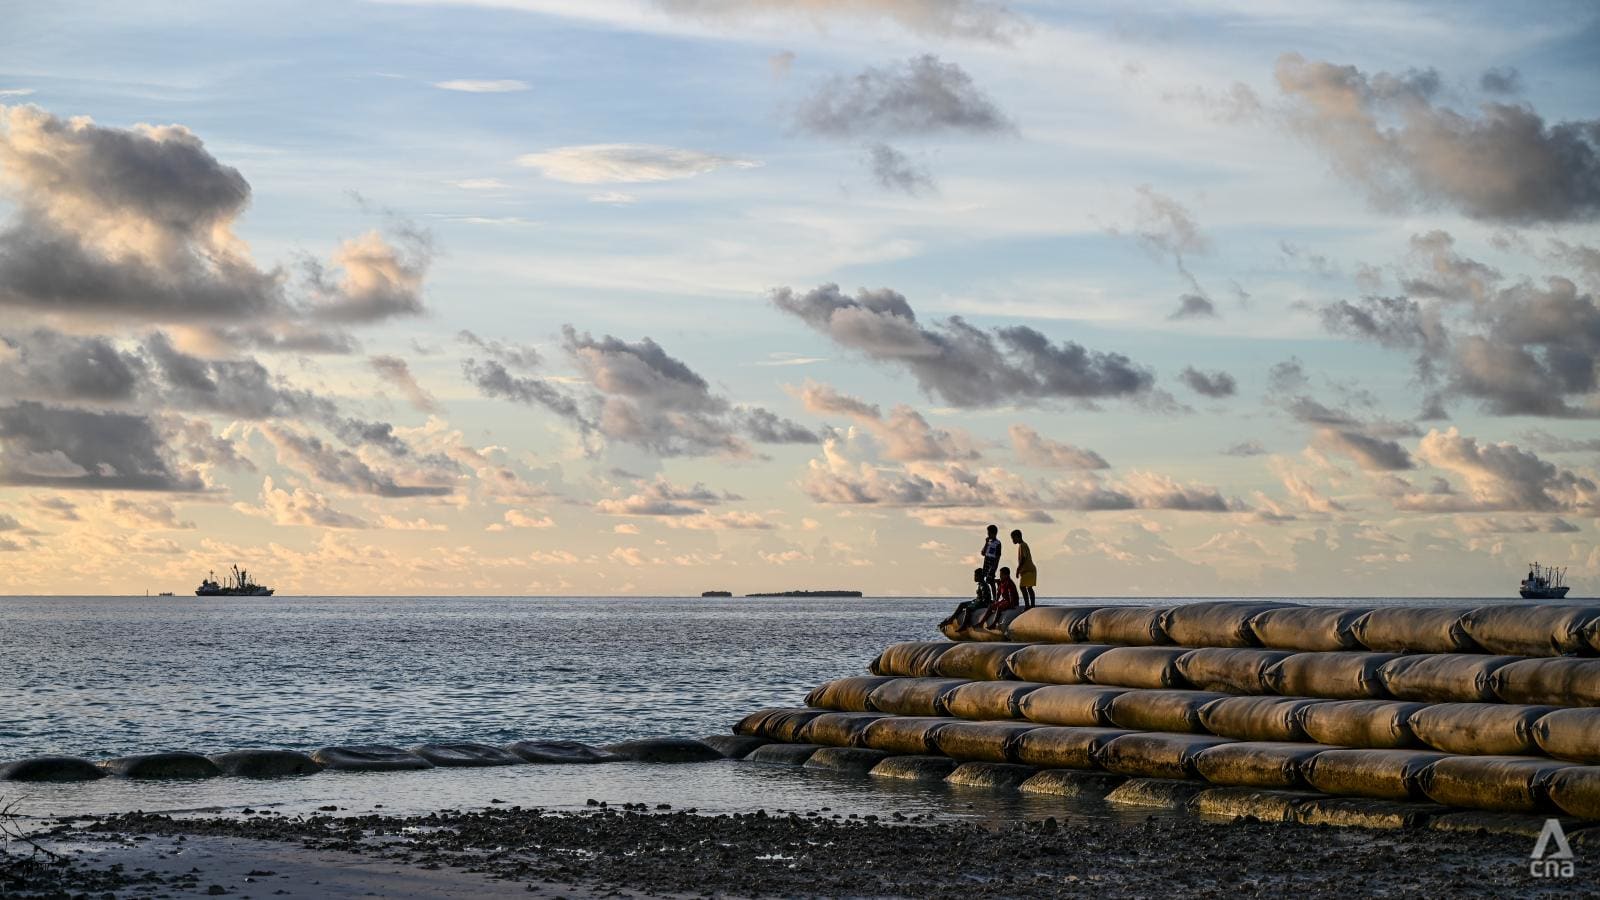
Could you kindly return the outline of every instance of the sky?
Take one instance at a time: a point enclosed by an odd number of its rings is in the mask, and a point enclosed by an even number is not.
[[[1139,4],[949,0],[429,0],[256,3],[13,4],[0,40],[0,594],[183,592],[236,562],[284,594],[648,596],[848,587],[876,595],[967,594],[985,524],[1022,529],[1039,564],[1041,596],[1504,596],[1532,560],[1568,567],[1575,598],[1600,589],[1600,12],[1592,4],[1174,1]]]

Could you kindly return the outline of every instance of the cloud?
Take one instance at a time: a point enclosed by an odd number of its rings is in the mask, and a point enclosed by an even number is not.
[[[1264,455],[1268,452],[1260,441],[1251,439],[1233,444],[1221,451],[1223,455],[1239,457],[1247,457]]]
[[[638,201],[638,197],[633,194],[623,192],[609,191],[591,195],[587,198],[590,202],[618,206],[632,205]]]
[[[596,503],[594,509],[603,515],[649,517],[679,517],[700,515],[705,512],[704,507],[721,503],[726,498],[699,482],[687,488],[676,486],[662,477],[652,481],[638,481],[634,494],[600,499]]]
[[[1015,33],[1025,28],[1025,22],[1001,4],[982,0],[656,0],[659,6],[672,13],[709,20],[737,20],[763,15],[805,16],[820,24],[825,17],[838,16],[888,19],[915,33],[1009,43]]]
[[[803,132],[824,137],[843,138],[919,136],[950,132],[993,134],[1014,132],[1015,126],[958,64],[942,62],[936,55],[927,54],[883,68],[869,67],[852,76],[836,76],[822,83],[796,112],[796,126]]]
[[[381,379],[399,390],[411,405],[420,412],[429,413],[437,413],[440,408],[436,399],[417,382],[405,360],[393,355],[376,355],[368,358],[368,363]]]
[[[928,460],[972,460],[982,456],[974,440],[964,432],[935,428],[917,411],[907,405],[896,405],[885,417],[876,406],[842,393],[828,385],[808,382],[795,392],[808,411],[821,415],[834,414],[846,415],[860,424],[881,443],[885,457],[899,461]]]
[[[761,166],[759,162],[684,149],[645,144],[599,144],[561,147],[518,157],[517,164],[539,170],[546,178],[576,184],[645,183],[687,179],[723,168],[753,168]]]
[[[199,473],[178,463],[149,416],[65,408],[26,401],[0,408],[0,484],[49,487],[60,489],[93,489],[195,492],[207,489]]]
[[[1494,67],[1483,72],[1479,80],[1479,88],[1486,93],[1501,94],[1516,94],[1522,90],[1522,75],[1515,67]]]
[[[1431,512],[1600,512],[1600,487],[1590,478],[1557,467],[1510,443],[1482,444],[1452,428],[1445,432],[1432,430],[1422,439],[1416,455],[1426,464],[1455,474],[1465,482],[1466,493],[1458,493],[1447,483],[1432,492],[1407,492],[1395,500],[1398,509]]]
[[[1073,400],[1086,403],[1094,400],[1149,395],[1154,383],[1154,375],[1121,354],[1091,351],[1071,341],[1056,345],[1040,332],[1021,325],[984,331],[955,316],[928,327],[921,324],[904,296],[890,289],[862,290],[853,298],[844,295],[836,284],[827,284],[801,295],[786,287],[772,292],[773,304],[845,347],[858,351],[870,359],[906,369],[926,393],[956,407],[977,407],[1024,400]]]
[[[1580,453],[1593,452],[1600,453],[1600,437],[1575,439],[1558,436],[1540,429],[1533,429],[1523,435],[1524,442],[1530,444],[1538,451],[1550,453]]]
[[[1557,516],[1552,516],[1536,518],[1528,516],[1505,518],[1491,516],[1484,518],[1472,518],[1464,517],[1459,520],[1460,529],[1469,534],[1531,534],[1540,533],[1557,534],[1580,533],[1581,528]]]
[[[332,257],[333,273],[317,265],[310,266],[314,292],[311,314],[319,320],[341,323],[376,322],[395,317],[420,315],[425,311],[421,288],[432,260],[431,240],[424,232],[404,229],[399,235],[399,244],[392,243],[375,230],[360,237],[344,241]]]
[[[340,529],[363,529],[369,527],[365,521],[335,509],[324,495],[299,487],[290,492],[277,487],[269,476],[264,478],[260,494],[260,506],[236,502],[234,509],[245,514],[264,518],[279,526],[303,526]]]
[[[551,517],[544,515],[529,514],[521,510],[513,509],[507,509],[503,516],[504,523],[511,528],[526,529],[541,529],[554,527],[556,523]]]
[[[196,528],[196,522],[180,519],[172,505],[160,500],[134,500],[126,498],[109,498],[105,504],[106,513],[122,527],[135,530],[191,530]]]
[[[432,83],[435,88],[451,91],[473,93],[500,93],[525,91],[529,89],[529,85],[522,81],[512,79],[490,80],[459,79]]]
[[[1366,191],[1373,203],[1388,209],[1449,205],[1478,220],[1520,224],[1592,220],[1600,210],[1600,120],[1577,120],[1548,125],[1530,106],[1491,102],[1482,103],[1474,117],[1435,104],[1440,79],[1433,71],[1369,75],[1354,67],[1311,61],[1292,53],[1280,57],[1275,68],[1278,85],[1288,99],[1291,125],[1330,157],[1337,172]]]
[[[1218,314],[1212,301],[1206,297],[1198,294],[1185,294],[1179,297],[1179,307],[1168,316],[1168,320],[1181,320],[1199,318],[1217,318]]]
[[[1396,441],[1373,437],[1356,431],[1331,428],[1320,428],[1313,437],[1312,446],[1323,452],[1352,459],[1365,471],[1400,471],[1414,468],[1414,463],[1409,452]]]
[[[736,410],[734,417],[743,433],[756,442],[767,444],[817,444],[821,438],[812,430],[763,408],[755,407],[744,407]]]
[[[440,532],[448,530],[448,526],[441,523],[434,523],[423,517],[407,520],[385,514],[379,518],[379,527],[393,531],[419,531]]]
[[[869,145],[867,151],[869,168],[875,181],[886,190],[898,191],[914,196],[934,192],[937,188],[931,173],[906,155],[887,144],[879,142]]]
[[[157,332],[146,339],[144,346],[162,380],[165,402],[177,408],[218,413],[244,419],[261,419],[289,416],[333,417],[335,410],[333,403],[308,392],[287,387],[254,358],[207,360],[178,351],[164,333]]]
[[[70,335],[40,327],[24,335],[11,336],[0,334],[0,395],[14,399],[29,399],[53,402],[126,403],[134,400],[149,386],[146,361],[138,354],[125,351],[104,337]]]
[[[1237,383],[1232,375],[1224,371],[1202,372],[1191,366],[1184,369],[1180,374],[1180,380],[1189,388],[1199,394],[1213,398],[1222,398],[1233,396],[1237,391]]]
[[[375,467],[353,452],[332,446],[315,436],[285,425],[265,424],[259,430],[276,449],[280,462],[305,472],[320,481],[355,493],[391,498],[442,496],[453,492],[449,484],[400,485],[395,474]]]
[[[1093,451],[1045,438],[1028,426],[1017,424],[1011,426],[1008,432],[1018,459],[1025,464],[1041,467],[1081,470],[1097,470],[1110,468],[1110,464],[1099,454]]]

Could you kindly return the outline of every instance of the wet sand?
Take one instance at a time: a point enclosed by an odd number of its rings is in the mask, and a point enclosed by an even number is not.
[[[1049,819],[1003,826],[905,816],[903,821],[840,817],[828,810],[715,815],[673,810],[599,808],[583,814],[504,806],[408,817],[256,814],[218,818],[176,818],[138,813],[79,819],[55,828],[46,844],[78,861],[51,877],[9,884],[16,896],[113,892],[116,897],[199,896],[427,897],[556,896],[903,897],[1042,896],[1351,896],[1570,895],[1587,880],[1543,880],[1527,873],[1531,840],[1523,836],[1359,829],[1243,822],[1221,824],[1186,818],[1154,818],[1138,823]]]

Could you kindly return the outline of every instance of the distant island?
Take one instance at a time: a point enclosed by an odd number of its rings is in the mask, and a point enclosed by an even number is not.
[[[733,596],[732,592],[721,590],[711,590],[705,591],[701,594],[701,598],[724,598]]]
[[[789,590],[791,591],[775,592],[753,593],[745,595],[751,598],[782,597],[798,597],[802,598],[831,597],[859,598],[863,596],[862,591],[850,590]]]

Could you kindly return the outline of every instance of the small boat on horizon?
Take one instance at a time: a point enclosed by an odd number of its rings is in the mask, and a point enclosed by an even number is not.
[[[195,596],[271,596],[275,593],[272,588],[254,583],[247,572],[234,565],[229,573],[225,575],[226,583],[219,583],[213,570],[195,591]]]
[[[1550,600],[1565,599],[1570,587],[1565,584],[1565,568],[1545,567],[1534,561],[1530,567],[1527,577],[1520,583],[1520,596],[1525,599]]]

